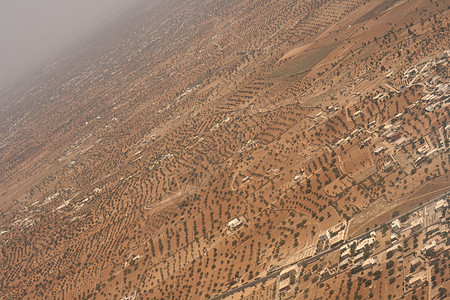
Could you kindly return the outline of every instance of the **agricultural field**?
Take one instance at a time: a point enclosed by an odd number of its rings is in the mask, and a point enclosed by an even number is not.
[[[450,185],[450,91],[449,68],[450,61],[449,2],[442,0],[309,0],[157,1],[143,1],[98,36],[92,36],[63,57],[0,95],[0,299],[395,299],[443,299],[450,296],[448,213]]]

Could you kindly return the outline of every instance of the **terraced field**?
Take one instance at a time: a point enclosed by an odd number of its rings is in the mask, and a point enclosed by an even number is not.
[[[448,98],[448,3],[444,1],[283,0],[181,1],[142,2],[99,35],[90,37],[63,58],[1,94],[0,119],[0,265],[0,299],[8,299],[140,299],[208,299],[258,278],[316,245],[320,234],[336,223],[353,221],[364,231],[368,216],[379,214],[387,207],[377,204],[380,198],[393,205],[434,180],[444,190],[448,167]],[[272,282],[265,289],[247,290],[229,297],[272,298]],[[441,102],[422,102],[424,95],[442,95]],[[237,217],[243,223],[235,228],[228,223]],[[308,293],[296,292],[295,297],[308,298]],[[437,149],[426,159],[418,157]],[[424,110],[434,103],[433,111]]]

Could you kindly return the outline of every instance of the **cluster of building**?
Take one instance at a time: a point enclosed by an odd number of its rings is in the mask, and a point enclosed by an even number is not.
[[[355,240],[350,243],[343,245],[340,249],[340,256],[339,269],[342,270],[346,269],[351,266],[351,271],[356,272],[370,268],[378,263],[376,257],[368,257],[370,256],[375,245],[375,241],[376,233],[372,231],[367,238],[360,240]]]
[[[418,257],[411,262],[411,266],[418,265],[423,260],[427,258],[433,258],[436,254],[441,252],[448,248],[445,237],[448,232],[448,221],[446,217],[446,212],[448,208],[448,202],[444,197],[430,206],[429,213],[427,213],[427,207],[423,208],[425,212],[421,211],[414,213],[409,220],[402,223],[399,218],[390,223],[391,232],[390,239],[392,246],[386,250],[386,257],[390,258],[397,252],[403,250],[400,240],[401,233],[414,234],[422,231],[424,235],[423,246],[418,248],[413,254]],[[359,240],[355,240],[340,247],[340,258],[337,270],[349,270],[353,273],[359,272],[370,268],[378,264],[377,256],[372,256],[376,240],[376,234],[373,230],[366,238]],[[405,279],[405,289],[413,288],[427,280],[421,272],[411,272]],[[322,275],[326,277],[333,272],[328,271]],[[426,225],[428,219],[428,227]]]
[[[380,269],[380,253],[385,253],[388,260],[396,253],[403,252],[402,259],[406,273],[403,288],[407,292],[429,281],[425,265],[431,260],[436,259],[437,255],[449,248],[446,237],[448,232],[448,194],[437,201],[431,202],[415,210],[392,221],[387,228],[390,229],[390,238],[391,246],[375,255],[374,250],[380,245],[377,233],[382,227],[367,233],[356,239],[344,244],[346,231],[348,224],[344,221],[333,226],[319,235],[316,252],[328,249],[339,251],[339,262],[331,266],[326,267],[320,271],[319,281],[323,281],[336,276],[343,272],[348,272],[354,274],[374,267]],[[289,292],[296,283],[304,266],[293,264],[280,272],[277,285],[280,292]],[[420,247],[415,240],[413,252],[410,247],[404,248],[403,240],[413,236],[420,237]],[[229,229],[240,227],[243,223],[242,219],[235,218],[229,222]]]
[[[450,83],[437,72],[435,72],[436,69],[448,66],[450,58],[449,51],[445,51],[441,57],[433,59],[416,66],[410,68],[404,72],[404,79],[408,86],[415,84],[422,85],[426,94],[422,97],[420,102],[427,104],[424,111],[431,112],[440,106],[447,105],[450,101]],[[398,130],[401,125],[386,124],[383,128],[382,136],[384,136],[387,142],[391,143],[397,148],[403,145],[409,141],[408,137],[402,135]],[[442,143],[441,149],[436,149],[431,145],[425,145],[418,150],[419,155],[415,160],[416,166],[428,160],[428,158],[445,148],[445,143]],[[388,148],[383,143],[374,148],[374,155],[382,155]],[[374,97],[374,101],[382,101],[389,96],[385,93],[381,93]],[[403,116],[402,111],[391,119],[394,121]],[[418,105],[418,102],[412,105]]]
[[[418,231],[424,227],[424,217],[419,215],[412,215],[414,216],[408,223],[409,225],[407,226],[398,219],[396,219],[390,223],[392,231],[391,237],[398,237],[397,233],[403,230],[409,229],[413,233]],[[444,217],[446,211],[448,207],[448,201],[445,199],[440,199],[434,204],[433,211],[436,217]],[[426,228],[427,235],[431,233],[437,233],[439,230],[439,224],[433,224]]]
[[[411,290],[429,281],[426,268],[424,266],[427,261],[435,259],[436,255],[447,249],[446,237],[448,233],[448,218],[446,214],[448,207],[448,200],[443,198],[436,202],[429,213],[425,214],[424,218],[430,218],[435,221],[435,222],[430,225],[425,227],[423,218],[416,218],[409,222],[409,226],[402,228],[400,221],[397,219],[391,223],[392,230],[406,230],[410,229],[412,233],[417,232],[422,229],[423,231],[423,246],[417,249],[412,253],[415,257],[410,263],[409,267],[410,273],[405,276],[405,280],[404,287],[405,291]],[[420,265],[424,267],[419,269]]]
[[[425,270],[413,274],[409,274],[409,275],[405,277],[405,289],[407,290],[412,289],[426,282],[427,280],[427,274]]]
[[[430,104],[424,109],[428,112],[433,112],[436,108],[441,106],[450,99],[449,91],[450,93],[450,83],[445,81],[440,75],[437,74],[430,78],[429,78],[423,82],[424,86],[427,90],[428,93],[421,98],[421,101]],[[422,78],[429,77],[432,71],[432,68],[441,67],[447,67],[449,58],[448,55],[448,51],[446,51],[442,58],[437,58],[433,60],[428,61],[422,69]]]
[[[404,72],[404,80],[407,84],[409,86],[415,83],[419,80],[423,80],[431,75],[434,69],[439,68],[446,67],[448,64],[450,56],[450,50],[448,50],[443,52],[442,56],[430,60],[418,65],[411,67]],[[434,76],[434,77],[426,81],[425,84],[428,88],[431,85],[441,84],[438,77]]]
[[[280,273],[279,284],[279,290],[282,291],[287,291],[291,290],[291,286],[295,283],[302,269],[302,267],[295,264],[285,269]]]
[[[324,249],[328,247],[331,248],[337,247],[339,245],[344,242],[345,238],[345,234],[347,226],[347,222],[343,221],[326,230],[325,232],[320,235],[319,235],[317,247],[317,251],[323,250]]]

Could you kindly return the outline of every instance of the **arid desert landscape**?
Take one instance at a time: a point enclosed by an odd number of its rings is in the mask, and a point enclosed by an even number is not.
[[[448,203],[450,199],[450,47],[449,0],[268,0],[164,1],[142,1],[105,28],[89,36],[50,64],[0,93],[0,299],[401,299],[445,299],[450,296],[450,247]]]

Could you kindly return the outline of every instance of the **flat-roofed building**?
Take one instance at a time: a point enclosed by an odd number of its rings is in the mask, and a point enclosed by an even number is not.
[[[357,255],[353,258],[353,262],[356,263],[362,261],[364,257],[364,253],[361,253]]]
[[[435,205],[435,211],[438,212],[443,210],[448,207],[448,203],[447,200],[443,199],[442,199],[438,201],[437,201]]]
[[[422,262],[422,260],[418,257],[416,258],[415,259],[411,261],[411,265],[412,267],[420,265]]]
[[[391,243],[392,242],[394,242],[398,240],[398,235],[396,233],[392,233],[390,236]]]
[[[351,252],[350,249],[346,249],[340,256],[340,257],[342,260],[347,258],[350,257]]]
[[[340,231],[338,234],[331,238],[329,243],[331,248],[332,248],[338,245],[344,241],[345,233],[345,231]]]
[[[411,278],[409,278],[408,284],[409,288],[413,288],[423,283],[427,280],[427,276],[426,271],[422,271],[411,276]]]
[[[374,244],[375,240],[375,239],[371,237],[366,239],[360,242],[356,248],[356,252],[358,252],[362,251],[366,248],[370,247]]]
[[[350,261],[348,257],[347,259],[345,259],[339,263],[339,269],[344,269],[348,266]]]
[[[440,226],[439,224],[435,224],[427,228],[426,233],[427,238],[429,238],[433,236],[437,233],[439,232]]]
[[[289,291],[291,289],[290,284],[290,279],[288,278],[285,279],[280,281],[279,286],[279,290],[282,291]]]
[[[414,220],[411,223],[411,229],[413,232],[418,230],[422,228],[423,222],[423,218],[418,218]]]
[[[362,263],[362,267],[364,270],[370,268],[375,265],[377,264],[377,259],[375,257],[371,257],[373,258],[370,258],[366,260]]]
[[[293,265],[283,270],[282,271],[280,274],[280,278],[283,279],[290,277],[292,275],[297,276],[298,273],[299,275],[300,270],[301,270],[299,266],[295,265]]]
[[[228,222],[228,226],[230,229],[234,229],[242,225],[243,223],[243,221],[237,218],[236,218],[232,219],[232,220]]]
[[[400,219],[398,219],[394,220],[391,224],[391,227],[393,231],[399,231],[401,228],[401,224],[399,220]]]

